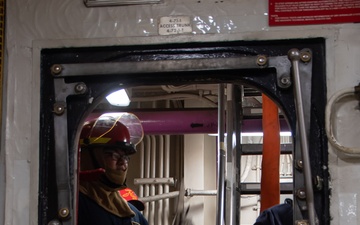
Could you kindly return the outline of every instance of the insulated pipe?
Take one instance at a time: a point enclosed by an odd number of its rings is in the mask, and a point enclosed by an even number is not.
[[[151,148],[150,155],[151,153],[150,160],[150,178],[155,178],[156,176],[157,155],[156,152],[157,147],[156,142],[156,137],[152,135],[150,136],[151,142]],[[155,221],[155,202],[150,202],[150,208],[149,217],[148,219],[150,224],[156,224]],[[155,190],[155,184],[150,184],[150,196],[152,196],[156,195]]]
[[[161,178],[163,178],[164,170],[163,171],[164,159],[164,140],[163,135],[160,135],[159,138],[159,150],[158,148],[159,153],[157,166],[158,170],[158,176]],[[163,201],[161,199],[158,203],[157,208],[157,214],[156,218],[157,220],[155,224],[162,224],[163,205]],[[161,184],[158,184],[158,194],[163,194],[163,186],[165,185]]]
[[[145,169],[146,173],[145,174],[145,178],[150,178],[150,155],[151,145],[150,138],[149,136],[145,136],[144,140],[146,144],[145,143],[146,149],[144,152],[145,154]],[[149,203],[147,203],[145,208],[144,213],[145,218],[149,218],[149,212],[150,210]],[[148,196],[150,195],[150,191],[149,184],[146,184],[144,190],[144,196]]]
[[[185,196],[189,197],[198,196],[216,196],[217,194],[217,190],[195,190],[188,188],[185,192]]]
[[[139,164],[140,168],[140,178],[144,178],[144,169],[145,161],[145,157],[144,142],[140,142],[139,145],[140,150],[139,152],[140,156],[140,160]],[[142,197],[144,196],[144,187],[145,186],[141,185],[139,187],[139,196]]]
[[[140,120],[144,130],[144,133],[159,134],[179,134],[202,133],[217,133],[218,120],[217,119],[217,108],[209,110],[195,110],[187,111],[189,110],[173,111],[163,111],[141,112],[133,112]]]
[[[169,199],[172,198],[178,197],[180,193],[179,191],[172,191],[174,192],[165,193],[153,196],[142,197],[138,199],[143,202],[151,202]],[[213,196],[217,195],[217,190],[196,190],[186,189],[185,196],[189,197],[198,196]]]
[[[165,141],[164,146],[165,144],[165,150],[164,154],[165,160],[164,177],[170,177],[170,137],[169,135],[165,135]],[[169,199],[165,199],[164,202],[164,218],[163,216],[164,221],[163,225],[168,225],[168,223],[169,223],[167,218],[169,217],[169,208],[170,204]],[[166,184],[164,186],[164,191],[165,193],[169,193],[169,186],[170,185]]]
[[[140,178],[144,178],[145,176],[145,152],[144,147],[145,149],[144,143],[142,140],[139,144],[139,148],[140,150],[139,152],[140,156],[140,160],[139,164],[140,168]],[[139,196],[142,197],[144,196],[144,185],[140,185],[139,188]],[[138,109],[140,106],[141,105],[138,105]]]
[[[261,179],[261,212],[268,208],[269,208],[280,203],[280,175],[279,171],[280,151],[280,142],[279,123],[278,108],[276,104],[267,96],[264,93],[262,97],[263,101],[263,128],[264,132],[263,139],[263,145]]]
[[[218,125],[217,114],[217,110],[212,109],[210,110],[178,111],[171,111],[163,112],[165,111],[149,112],[134,112],[141,122],[145,134],[180,134],[203,133],[217,133]],[[243,121],[242,128],[242,132],[262,132],[262,119],[249,119]],[[281,119],[281,131],[290,131],[287,123],[285,119]]]
[[[129,112],[137,116],[141,122],[143,129],[145,135],[174,134],[216,134],[218,131],[218,126],[217,109],[211,108],[212,109],[198,110],[193,110],[149,111],[143,111]],[[262,132],[262,119],[243,119],[242,132]],[[289,127],[285,119],[280,119],[280,131],[290,131]],[[99,117],[102,113],[94,113],[87,119]]]
[[[301,150],[303,162],[303,168],[305,181],[306,199],[309,217],[309,224],[314,225],[318,224],[316,215],[315,211],[314,196],[313,191],[311,169],[310,160],[308,147],[308,143],[306,129],[303,104],[302,97],[300,79],[299,67],[300,53],[298,49],[292,49],[288,52],[288,56],[291,61],[292,65],[292,71],[294,82],[295,91],[296,109],[297,122],[299,127],[300,140]]]
[[[160,195],[150,196],[139,198],[139,200],[146,203],[160,200],[168,200],[170,198],[174,198],[179,196],[179,191],[173,191],[175,192],[165,193]]]

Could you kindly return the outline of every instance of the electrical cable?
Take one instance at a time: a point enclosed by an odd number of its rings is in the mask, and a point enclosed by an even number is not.
[[[356,91],[353,87],[351,88],[344,89],[334,94],[329,100],[326,106],[325,113],[325,128],[327,137],[329,142],[338,150],[350,156],[360,157],[360,148],[356,147],[347,147],[340,144],[336,138],[333,132],[333,129],[331,121],[332,119],[334,106],[336,102],[345,97],[355,95]]]

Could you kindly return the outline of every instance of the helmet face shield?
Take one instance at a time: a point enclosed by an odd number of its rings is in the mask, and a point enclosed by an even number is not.
[[[103,147],[120,149],[124,151],[128,155],[134,154],[136,151],[135,147],[130,141],[130,136],[129,131],[125,125],[118,121],[118,119],[110,116],[102,116],[95,120],[90,121],[86,123],[83,127],[80,137],[80,146],[89,148],[98,147]]]

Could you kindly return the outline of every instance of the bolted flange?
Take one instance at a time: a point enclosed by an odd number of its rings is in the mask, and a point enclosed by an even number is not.
[[[283,86],[284,87],[288,87],[292,84],[291,83],[290,77],[286,76],[284,76],[280,78],[280,82]]]
[[[300,58],[302,62],[307,62],[311,61],[312,56],[310,52],[308,51],[303,51],[301,52],[300,53]]]
[[[296,169],[301,170],[303,169],[303,161],[301,160],[296,160],[295,167]]]
[[[50,69],[51,69],[52,76],[53,75],[59,75],[62,71],[62,66],[59,64],[56,64],[52,65]]]
[[[256,61],[257,65],[261,66],[265,66],[267,64],[268,60],[266,56],[264,55],[259,55]]]
[[[296,196],[300,199],[306,199],[306,193],[304,189],[297,189],[296,192]]]
[[[56,102],[55,104],[54,102],[53,108],[53,112],[57,115],[61,115],[65,112],[66,104],[65,102]]]
[[[59,217],[63,219],[67,218],[69,216],[69,212],[70,213],[68,208],[61,208],[58,212]]]
[[[74,90],[77,94],[82,94],[86,92],[87,90],[87,85],[86,87],[85,83],[81,83],[83,82],[76,84]]]

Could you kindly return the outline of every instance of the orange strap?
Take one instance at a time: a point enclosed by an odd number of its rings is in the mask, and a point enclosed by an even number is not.
[[[280,177],[279,172],[280,150],[280,128],[279,121],[278,108],[276,104],[269,98],[264,94],[262,95],[263,103],[263,116],[262,120],[263,132],[263,155],[262,159],[261,192],[261,212],[270,207],[280,203]]]

